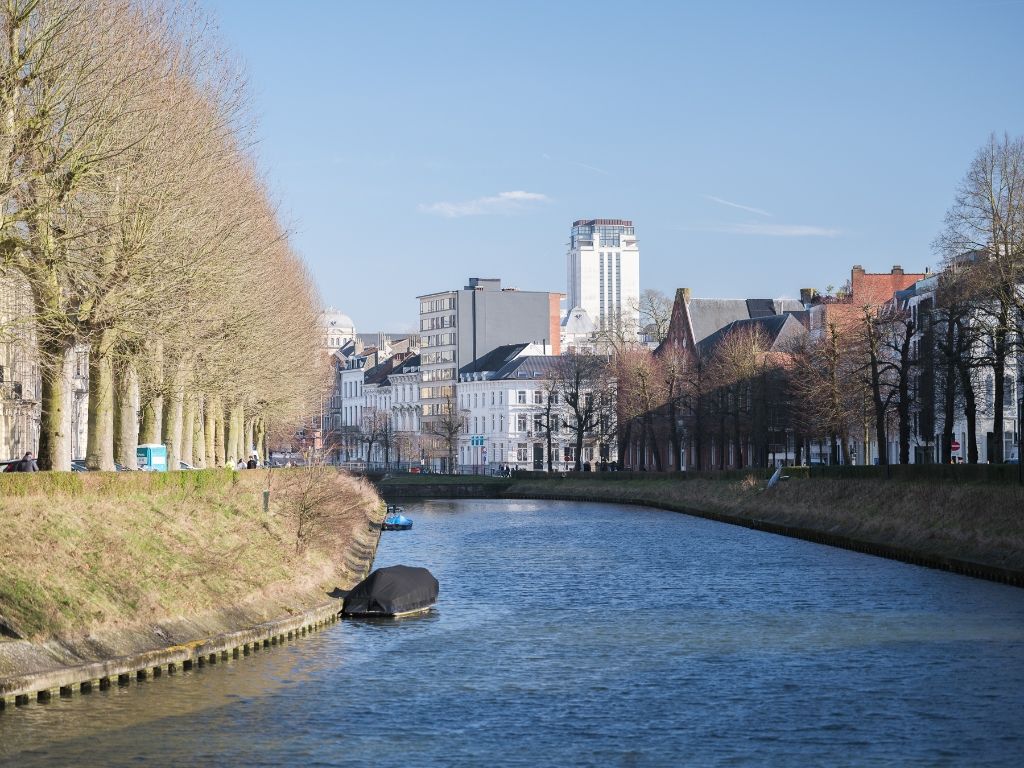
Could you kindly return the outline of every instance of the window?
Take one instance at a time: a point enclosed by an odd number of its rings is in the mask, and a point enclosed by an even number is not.
[[[544,394],[542,390],[533,390],[533,403],[536,405],[542,405],[544,401],[543,398],[543,394]]]
[[[495,394],[493,390],[490,394],[491,406],[495,406]]]
[[[518,443],[517,446],[517,461],[524,462],[528,460],[528,447],[526,443]]]
[[[543,416],[540,414],[535,414],[533,418],[533,429],[535,434],[538,434],[544,432],[543,421]]]
[[[527,401],[526,396],[526,390],[519,390],[516,394],[517,399],[515,400],[519,404],[526,404]]]
[[[491,416],[491,431],[494,432],[495,430],[495,425],[496,421],[495,416],[493,413]]]
[[[526,414],[521,413],[517,415],[516,422],[517,427],[516,431],[521,432],[525,432],[528,428],[527,426],[528,418]]]

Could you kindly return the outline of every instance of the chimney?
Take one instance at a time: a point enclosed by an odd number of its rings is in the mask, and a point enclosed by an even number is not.
[[[812,288],[800,288],[800,302],[806,306],[812,303],[817,293],[816,289]]]
[[[904,271],[901,265],[895,265],[892,267],[891,274],[894,275],[903,275]]]
[[[683,301],[688,304],[691,299],[691,288],[682,288],[678,290],[682,293]]]
[[[859,264],[853,266],[851,272],[851,276],[864,276],[865,272],[864,268]]]

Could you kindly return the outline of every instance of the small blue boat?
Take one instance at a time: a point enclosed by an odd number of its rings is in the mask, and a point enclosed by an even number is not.
[[[404,510],[402,507],[394,505],[388,505],[387,512],[381,528],[386,531],[393,531],[408,530],[412,528],[413,521],[402,514]]]

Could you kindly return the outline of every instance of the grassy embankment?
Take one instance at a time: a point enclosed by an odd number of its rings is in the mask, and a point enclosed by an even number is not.
[[[614,479],[609,475],[570,476],[563,478],[516,480],[506,493],[517,496],[570,496],[606,501],[624,501],[750,518],[787,526],[803,528],[940,557],[955,558],[1013,570],[1024,570],[1024,488],[1017,485],[975,482],[903,482],[874,479],[792,479],[766,491],[764,479],[752,476],[745,479]]]
[[[349,587],[354,575],[345,569],[346,548],[384,515],[379,498],[369,484],[329,470],[313,483],[306,470],[232,472],[224,470],[161,473],[52,473],[0,475],[0,614],[10,633],[32,640],[86,635],[191,618],[247,606],[268,617],[302,609],[332,586]],[[302,499],[306,499],[304,545],[296,546]],[[269,516],[263,512],[263,492],[269,478],[272,490]]]

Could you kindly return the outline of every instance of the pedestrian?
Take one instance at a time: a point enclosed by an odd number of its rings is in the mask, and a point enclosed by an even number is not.
[[[26,452],[25,454],[19,463],[19,469],[16,471],[27,472],[38,472],[39,468],[32,452]]]
[[[236,470],[245,470],[247,467],[246,463],[241,459],[239,459],[235,467]]]
[[[257,454],[252,454],[247,463],[247,469],[255,469],[258,467]]]

